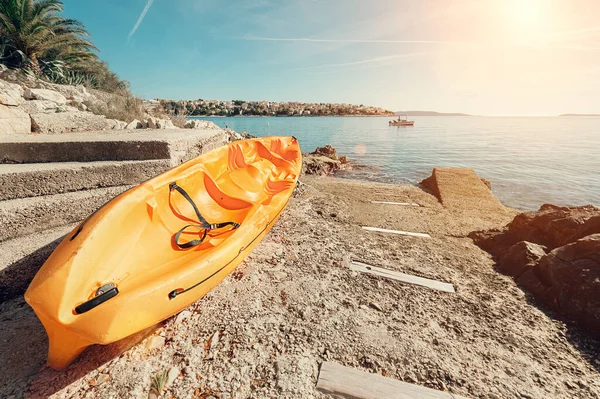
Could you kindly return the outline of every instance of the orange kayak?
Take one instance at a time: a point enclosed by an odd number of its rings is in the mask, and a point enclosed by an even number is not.
[[[109,344],[149,327],[179,312],[203,296],[224,279],[258,244],[280,216],[294,189],[301,170],[301,152],[295,137],[271,137],[236,142],[214,150],[164,173],[133,188],[110,201],[68,234],[39,271],[25,294],[25,298],[43,324],[49,337],[48,365],[56,369],[64,369],[87,347],[93,344]]]

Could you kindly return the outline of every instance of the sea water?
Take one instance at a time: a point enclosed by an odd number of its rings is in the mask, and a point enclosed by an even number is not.
[[[239,132],[245,131],[258,136],[284,135],[297,137],[303,152],[313,152],[317,146],[329,144],[336,148],[339,155],[347,155],[355,161],[375,168],[355,172],[349,176],[386,182],[415,184],[429,176],[434,167],[467,167],[475,169],[478,175],[489,180],[496,196],[506,205],[523,210],[536,209],[544,203],[572,206],[590,204],[600,206],[600,117],[414,117],[415,127],[389,127],[388,122],[392,117],[266,117],[202,118]]]

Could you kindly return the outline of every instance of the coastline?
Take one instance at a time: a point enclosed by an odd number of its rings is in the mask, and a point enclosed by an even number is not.
[[[396,117],[393,115],[243,115],[221,116],[214,116],[206,115],[204,116],[188,116],[187,119],[191,120],[195,119],[208,118],[325,118],[348,117]]]
[[[93,347],[64,374],[44,368],[38,373],[30,372],[44,363],[46,338],[33,312],[18,299],[0,305],[0,335],[20,333],[9,353],[1,353],[0,358],[8,362],[0,384],[7,395],[12,387],[29,388],[29,396],[77,397],[145,397],[155,371],[176,369],[178,374],[166,394],[185,398],[196,393],[221,397],[249,397],[328,398],[315,389],[320,362],[328,361],[467,397],[512,398],[525,391],[530,398],[569,397],[574,385],[579,398],[593,398],[600,390],[597,370],[587,361],[598,342],[576,330],[565,333],[565,323],[554,319],[532,304],[512,279],[495,271],[493,260],[466,236],[471,230],[501,227],[517,213],[510,209],[505,213],[449,211],[432,195],[415,186],[378,183],[331,177],[301,176],[301,183],[278,223],[258,247],[231,276],[187,310],[150,330],[113,345]],[[347,266],[351,260],[451,283],[457,288],[454,295],[351,271]],[[431,234],[431,239],[387,235],[361,230],[366,225]],[[371,204],[371,200],[416,202],[421,207],[397,207]]]

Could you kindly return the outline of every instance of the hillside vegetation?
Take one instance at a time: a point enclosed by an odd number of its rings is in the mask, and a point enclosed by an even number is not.
[[[98,50],[91,40],[90,35],[85,26],[79,21],[61,16],[64,6],[62,0],[1,0],[0,5],[0,64],[12,69],[20,69],[25,73],[53,83],[73,85],[81,85],[115,94],[128,95],[128,82],[120,79],[98,56]]]

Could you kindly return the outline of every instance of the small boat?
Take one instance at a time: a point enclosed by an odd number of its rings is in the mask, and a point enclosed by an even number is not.
[[[412,121],[408,120],[407,115],[400,115],[397,120],[389,121],[389,126],[412,126],[414,125],[414,121]]]
[[[68,234],[38,272],[25,294],[25,298],[44,326],[49,337],[48,365],[56,369],[64,369],[87,347],[94,344],[109,344],[157,324],[191,305],[223,280],[258,244],[279,218],[295,188],[302,164],[300,147],[296,139],[291,137],[273,137],[237,141],[204,154],[139,185],[108,202]]]

